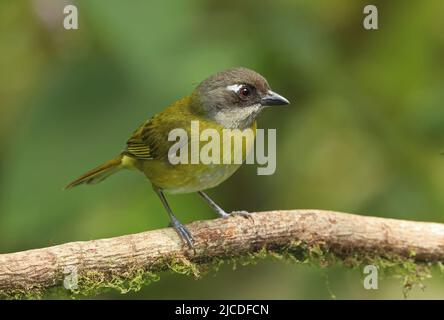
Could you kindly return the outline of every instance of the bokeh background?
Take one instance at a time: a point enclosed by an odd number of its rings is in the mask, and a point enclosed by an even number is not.
[[[144,177],[131,172],[121,173],[94,187],[80,187],[70,191],[61,191],[68,181],[120,151],[131,133],[140,123],[175,100],[189,93],[197,83],[212,73],[233,66],[249,67],[265,75],[274,89],[292,100],[290,107],[264,111],[258,127],[277,129],[277,170],[273,176],[257,176],[255,166],[245,166],[228,181],[209,193],[226,209],[266,210],[271,209],[317,208],[394,218],[444,222],[444,140],[444,63],[443,1],[371,1],[379,8],[379,31],[366,31],[362,26],[364,1],[229,0],[221,1],[121,1],[99,0],[78,1],[42,0],[27,1],[1,0],[0,9],[0,252],[5,253],[74,241],[116,236],[167,226],[168,218]],[[378,290],[370,291],[363,289],[361,271],[339,268],[323,269],[268,260],[234,270],[228,265],[198,281],[181,275],[161,274],[161,280],[143,288],[140,292],[122,295],[110,291],[98,298],[262,298],[266,299],[351,298],[403,298],[401,282],[393,278],[380,281]],[[170,203],[182,222],[213,218],[214,214],[195,194],[170,196]],[[444,298],[443,275],[436,274],[425,282],[426,290],[413,289],[409,298]],[[68,31],[63,28],[63,5],[75,3],[79,10],[79,29]]]

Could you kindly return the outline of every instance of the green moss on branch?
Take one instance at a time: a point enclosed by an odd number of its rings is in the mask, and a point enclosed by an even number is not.
[[[423,281],[431,277],[433,264],[414,262],[414,252],[408,258],[394,255],[372,255],[360,253],[355,253],[339,255],[325,247],[317,245],[310,245],[299,242],[293,242],[292,244],[279,248],[261,248],[254,252],[239,256],[215,257],[205,261],[194,262],[183,256],[179,257],[169,257],[159,264],[156,270],[135,269],[122,272],[111,272],[89,271],[79,273],[76,286],[69,290],[65,289],[60,282],[47,291],[37,287],[18,290],[8,293],[1,293],[1,298],[12,299],[35,299],[53,297],[65,297],[76,298],[96,295],[111,290],[124,294],[139,291],[142,287],[159,280],[161,272],[169,272],[199,278],[210,272],[217,272],[222,264],[231,264],[233,269],[242,266],[255,264],[264,259],[269,258],[287,263],[292,263],[316,267],[325,268],[337,265],[349,268],[356,269],[366,265],[375,265],[383,279],[389,277],[395,277],[400,279],[404,294],[406,294],[415,286],[423,287]],[[436,263],[440,270],[442,270],[442,264]]]

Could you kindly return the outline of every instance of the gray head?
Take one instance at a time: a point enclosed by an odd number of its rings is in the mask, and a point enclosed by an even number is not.
[[[209,77],[199,84],[195,91],[199,100],[199,108],[202,108],[206,115],[213,120],[228,128],[245,128],[251,125],[261,110],[268,106],[289,104],[288,100],[270,89],[269,85],[265,78],[256,72],[246,68],[238,67],[217,73]]]

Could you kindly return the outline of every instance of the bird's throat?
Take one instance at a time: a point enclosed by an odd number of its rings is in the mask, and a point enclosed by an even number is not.
[[[213,120],[218,123],[222,126],[228,129],[238,129],[242,130],[248,128],[252,126],[257,116],[262,109],[262,105],[253,105],[248,107],[240,108],[232,108],[217,110],[211,115]]]

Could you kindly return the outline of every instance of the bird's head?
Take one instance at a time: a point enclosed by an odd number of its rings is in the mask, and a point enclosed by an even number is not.
[[[194,95],[198,101],[198,107],[208,118],[217,122],[221,125],[227,128],[245,128],[251,126],[258,114],[267,106],[282,105],[290,104],[287,99],[271,90],[269,85],[265,78],[256,72],[246,68],[239,67],[226,70],[215,74],[209,77],[200,83],[194,91]]]

